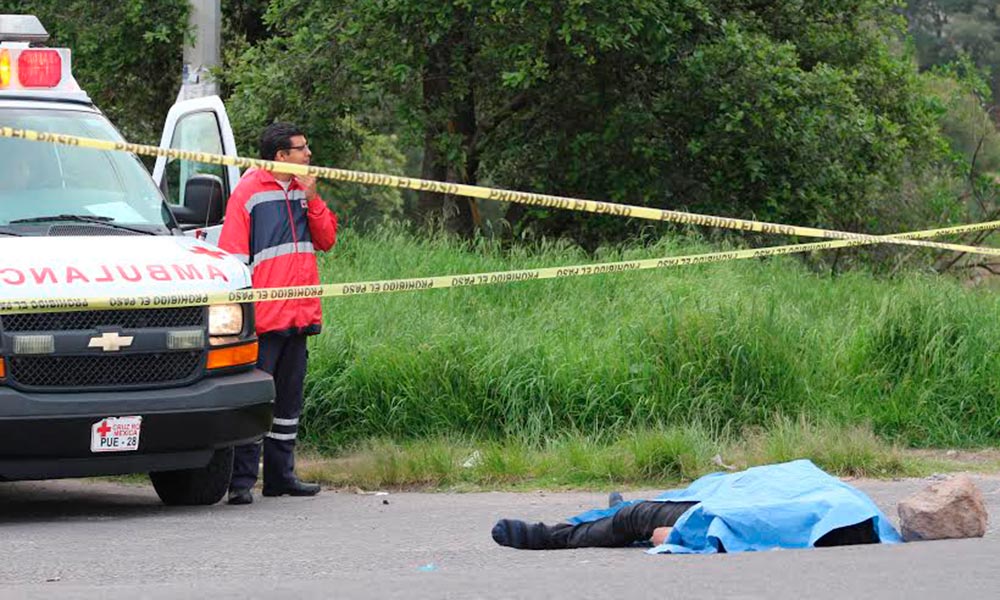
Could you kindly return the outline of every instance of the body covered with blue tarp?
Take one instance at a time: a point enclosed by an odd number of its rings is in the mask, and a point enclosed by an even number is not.
[[[831,530],[872,520],[881,543],[899,543],[901,539],[889,520],[865,494],[823,471],[806,459],[791,462],[756,467],[735,473],[715,473],[700,478],[684,489],[667,491],[653,501],[697,502],[677,520],[666,543],[650,550],[651,553],[702,553],[754,551],[782,548],[808,548]],[[587,511],[568,520],[572,524],[592,521],[612,515],[626,503],[608,509]]]

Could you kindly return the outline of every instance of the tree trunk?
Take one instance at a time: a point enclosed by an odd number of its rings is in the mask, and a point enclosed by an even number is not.
[[[429,49],[427,62],[424,67],[422,84],[425,125],[424,152],[421,175],[424,179],[472,184],[476,184],[479,161],[474,146],[477,126],[473,88],[469,77],[456,77],[453,71],[457,52],[462,52],[461,59],[470,73],[474,50],[471,38],[472,16],[465,12],[450,33]],[[449,195],[429,189],[418,193],[418,212],[425,218],[441,221],[447,229],[470,236],[482,224],[476,199]],[[440,140],[444,134],[460,137],[465,161],[449,163],[448,157],[441,153]]]

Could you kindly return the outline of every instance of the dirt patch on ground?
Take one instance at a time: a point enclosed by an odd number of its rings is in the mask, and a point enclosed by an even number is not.
[[[986,449],[969,450],[947,449],[913,449],[905,450],[906,455],[913,458],[935,461],[940,461],[944,463],[954,463],[958,466],[967,465],[971,468],[981,468],[985,470],[1000,470],[1000,449],[990,448]]]

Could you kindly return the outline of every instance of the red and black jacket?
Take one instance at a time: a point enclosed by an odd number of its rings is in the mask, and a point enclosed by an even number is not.
[[[329,250],[336,242],[337,219],[318,195],[307,203],[304,189],[294,177],[288,191],[284,190],[270,171],[256,170],[244,175],[229,199],[219,244],[222,249],[244,260],[251,267],[253,288],[267,288],[316,285],[320,282],[315,252]],[[318,297],[257,303],[255,309],[257,335],[269,332],[312,335],[320,332],[322,323],[321,301]]]

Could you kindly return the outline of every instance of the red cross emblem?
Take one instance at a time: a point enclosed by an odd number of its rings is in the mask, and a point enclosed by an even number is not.
[[[101,425],[96,431],[100,434],[102,438],[106,437],[111,430],[106,421],[102,421]]]
[[[189,251],[196,254],[210,256],[217,259],[222,259],[226,254],[225,252],[211,249],[207,247],[197,246]]]

